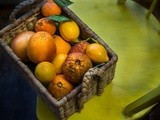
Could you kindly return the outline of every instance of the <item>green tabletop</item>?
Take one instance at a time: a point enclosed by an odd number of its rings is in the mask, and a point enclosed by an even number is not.
[[[144,7],[132,1],[127,0],[126,4],[121,6],[117,4],[117,0],[71,0],[75,3],[69,7],[94,31],[117,53],[119,58],[116,70],[115,77],[111,83],[105,89],[104,93],[100,96],[96,96],[86,103],[81,113],[76,113],[71,116],[68,120],[102,120],[106,119],[111,120],[133,120],[141,116],[146,113],[150,109],[147,109],[133,116],[132,118],[124,116],[123,111],[125,106],[148,92],[154,89],[160,82],[160,77],[159,73],[160,69],[160,56],[159,52],[160,48],[160,36],[158,33],[160,26],[158,21],[152,14],[148,20],[145,18],[147,11]],[[43,102],[38,98],[37,101],[37,117],[41,120],[56,120],[55,116]]]

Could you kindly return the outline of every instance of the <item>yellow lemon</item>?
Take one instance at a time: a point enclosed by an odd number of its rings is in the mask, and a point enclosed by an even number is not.
[[[67,21],[65,21],[61,22],[59,26],[59,30],[60,34],[63,38],[64,39],[69,42],[76,40],[79,36],[80,35],[80,31],[79,27],[76,22],[75,22],[71,20]]]
[[[56,71],[56,74],[58,74],[62,73],[62,68],[64,62],[65,62],[67,55],[68,54],[56,54],[56,55],[52,62],[55,67]]]
[[[89,45],[88,45],[86,49],[86,53],[89,58],[90,58],[93,63],[99,63],[108,62],[109,60],[109,56],[108,58],[107,50],[104,48],[105,47],[98,43],[93,43]]]

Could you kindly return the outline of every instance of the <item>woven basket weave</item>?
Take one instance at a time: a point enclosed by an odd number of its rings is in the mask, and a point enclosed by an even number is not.
[[[32,69],[28,66],[31,66],[27,64],[22,62],[20,58],[18,58],[9,46],[11,40],[15,37],[17,33],[19,33],[23,31],[34,30],[34,25],[37,19],[42,18],[40,9],[41,5],[46,1],[40,0],[29,0],[19,4],[13,11],[10,16],[10,20],[13,22],[7,26],[0,31],[0,47],[2,50],[3,54],[4,54],[16,65],[18,69],[20,74],[24,75],[27,81],[32,88],[36,91],[38,95],[51,109],[57,116],[60,120],[66,119],[74,113],[80,111],[83,107],[84,103],[86,102],[94,96],[97,95],[101,95],[105,87],[111,82],[114,77],[116,65],[118,58],[116,54],[99,36],[95,33],[84,23],[68,8],[66,7],[62,7],[63,14],[67,16],[72,19],[79,25],[81,32],[80,38],[85,39],[89,37],[91,37],[96,40],[106,48],[108,52],[110,58],[109,62],[98,65],[88,70],[84,76],[81,84],[79,85],[66,96],[60,100],[58,101],[54,98],[52,96],[44,86],[37,79],[34,75]],[[29,8],[29,12],[26,13],[21,16],[17,19],[16,18],[17,15],[19,11],[27,7]]]

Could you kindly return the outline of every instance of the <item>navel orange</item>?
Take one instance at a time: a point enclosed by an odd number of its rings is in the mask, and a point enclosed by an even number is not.
[[[56,46],[52,36],[48,33],[44,31],[41,31],[37,32],[33,35],[31,37],[28,42],[27,49],[27,53],[29,58],[32,62],[37,64],[44,61],[52,61],[54,57],[56,54]]]
[[[53,0],[49,0],[43,4],[41,8],[41,11],[43,15],[47,17],[47,16],[54,15],[60,15],[61,14],[61,10],[60,6],[58,6]]]
[[[49,84],[48,89],[49,91],[53,96],[55,98],[58,100],[61,99],[72,91],[74,87],[70,82],[66,80],[63,74],[59,74],[61,75],[56,75],[55,79],[52,80]]]
[[[41,18],[37,20],[34,27],[35,27],[35,31],[37,32],[38,31],[45,31],[51,34],[52,36],[56,31],[56,26],[55,22],[46,18]]]

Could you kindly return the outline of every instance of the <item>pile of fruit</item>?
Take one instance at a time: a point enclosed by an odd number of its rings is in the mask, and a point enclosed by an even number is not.
[[[10,45],[15,54],[24,62],[31,63],[35,64],[34,73],[37,78],[41,83],[45,84],[45,86],[52,95],[52,96],[58,100],[62,98],[73,90],[75,86],[81,83],[84,75],[90,68],[97,64],[110,61],[106,49],[100,44],[91,38],[84,40],[80,39],[80,29],[78,25],[74,20],[70,19],[65,16],[61,14],[62,12],[61,6],[56,3],[54,0],[49,0],[41,6],[41,13],[43,17],[37,20],[34,26],[35,29],[32,31],[25,31],[18,34],[12,40]]]

